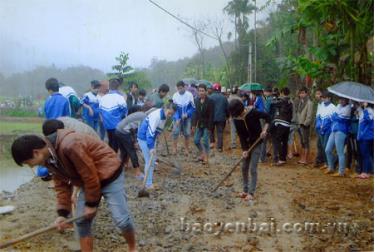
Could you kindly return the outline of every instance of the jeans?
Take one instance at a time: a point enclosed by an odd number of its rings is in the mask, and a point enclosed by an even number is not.
[[[232,119],[228,119],[230,120],[231,132],[231,147],[234,148],[236,147],[236,144],[237,134],[234,122],[235,121],[231,118]]]
[[[345,154],[344,152],[345,140],[347,136],[345,133],[338,131],[334,132],[331,132],[331,133],[329,137],[325,151],[327,157],[328,165],[329,170],[332,171],[334,170],[335,157],[333,154],[333,149],[335,146],[338,157],[339,165],[339,172],[342,176],[343,175],[345,171]]]
[[[315,164],[321,164],[326,162],[325,154],[324,152],[325,148],[323,144],[323,140],[324,136],[321,136],[317,130],[316,132],[317,139],[316,144],[317,151],[316,155]],[[327,139],[328,141],[328,136]]]
[[[266,138],[267,139],[264,139],[261,145],[261,149],[260,160],[261,162],[265,162],[267,157],[267,142],[268,142],[270,138],[268,134]]]
[[[215,128],[216,130],[217,140],[217,144],[216,148],[219,149],[223,149],[223,134],[226,122],[224,121],[220,122],[215,122],[213,123],[213,127],[212,131],[210,135],[210,142],[213,143],[215,142]]]
[[[247,158],[243,160],[242,165],[243,188],[243,192],[254,194],[256,189],[257,179],[257,167],[260,155],[261,149],[261,144],[258,144],[252,151]],[[250,187],[249,185],[249,168],[250,170],[251,176]]]
[[[146,167],[150,164],[151,155],[150,154],[150,150],[147,145],[147,142],[138,138],[138,143],[144,157],[145,166],[144,171],[145,177],[147,173],[147,169],[149,169],[147,178],[146,179],[146,187],[148,187],[152,186],[153,182],[153,172],[154,170],[156,157],[155,156],[152,158],[150,167]]]
[[[101,187],[101,192],[105,199],[105,202],[111,213],[113,222],[118,229],[122,232],[133,231],[134,227],[133,221],[127,205],[127,200],[125,188],[125,177],[123,171],[119,176],[119,177],[109,184],[102,188]],[[76,222],[77,230],[80,238],[90,236],[92,236],[91,232],[91,228],[93,219],[86,219],[82,218]],[[80,216],[83,215],[85,206],[85,194],[83,186],[79,193],[77,203],[76,212],[76,216]]]
[[[360,154],[360,157],[362,161],[361,164],[361,171],[362,173],[366,173],[368,174],[373,172],[374,160],[373,153],[373,140],[362,140],[358,141],[358,142]]]
[[[99,135],[101,140],[104,140],[106,132],[105,128],[104,127],[103,123],[100,119],[98,123],[99,127]]]
[[[117,140],[115,136],[115,129],[110,129],[112,130],[107,130],[108,141],[108,145],[117,153],[119,147],[118,144]]]
[[[324,163],[328,164],[327,157],[325,151],[328,141],[330,134],[320,135],[319,133],[318,137],[318,141],[319,139],[320,146],[323,156],[323,158],[319,160],[321,160],[321,162],[318,162],[318,156],[316,162],[318,164]],[[318,148],[318,153],[320,152]]]
[[[210,153],[209,152],[209,130],[206,128],[196,128],[195,134],[194,137],[194,142],[197,147],[201,153],[202,151],[206,154]],[[201,138],[203,143],[202,145],[201,140]]]
[[[132,164],[133,168],[138,168],[139,164],[137,155],[132,134],[130,133],[125,134],[120,132],[116,130],[115,132],[116,140],[118,143],[122,158],[122,162],[124,162],[127,157],[130,157]]]
[[[178,139],[181,131],[186,139],[187,138],[190,137],[191,133],[191,118],[187,118],[185,119],[181,119],[179,125],[176,125],[176,122],[173,123],[173,127],[172,136],[174,140]]]

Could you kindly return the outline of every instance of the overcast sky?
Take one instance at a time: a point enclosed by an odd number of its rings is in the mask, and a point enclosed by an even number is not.
[[[191,36],[191,30],[145,0],[0,0],[0,72],[7,74],[31,69],[38,65],[49,65],[54,64],[59,67],[65,67],[79,65],[87,65],[108,72],[115,63],[114,58],[122,51],[128,52],[130,57],[130,65],[137,67],[148,67],[153,56],[159,59],[174,60],[192,55],[198,51]],[[192,24],[196,20],[226,20],[226,26],[227,32],[234,27],[227,16],[222,11],[229,0],[153,0],[163,7]],[[205,38],[205,47],[212,47],[218,43],[214,40]],[[262,5],[266,0],[258,0],[258,6]],[[267,14],[264,12],[259,14],[260,18]]]

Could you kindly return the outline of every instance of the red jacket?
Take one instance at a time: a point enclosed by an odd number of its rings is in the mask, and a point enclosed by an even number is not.
[[[101,197],[101,188],[115,180],[121,173],[120,161],[115,153],[107,144],[100,140],[89,135],[80,133],[70,130],[62,129],[51,135],[46,138],[52,157],[48,159],[45,165],[53,175],[55,186],[57,201],[57,210],[59,215],[66,216],[71,212],[71,197],[73,185],[75,186],[82,187],[85,193],[86,206],[94,207],[99,205]]]

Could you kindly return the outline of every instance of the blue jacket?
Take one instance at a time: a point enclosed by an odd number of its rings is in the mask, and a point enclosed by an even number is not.
[[[99,111],[102,117],[104,128],[108,130],[112,130],[116,128],[117,124],[127,115],[127,105],[124,96],[119,93],[118,91],[114,90],[110,90],[108,94],[104,95],[100,100],[99,107]]]
[[[336,109],[336,107],[334,104],[330,103],[324,104],[326,103],[321,103],[319,108],[319,126],[318,131],[320,135],[328,135],[331,133],[332,123],[332,117]]]
[[[265,112],[265,107],[263,97],[259,95],[258,97],[257,95],[254,103],[254,106],[257,110],[261,112]]]
[[[90,121],[88,122],[94,121],[98,121],[99,117],[99,102],[96,94],[95,94],[91,92],[86,92],[81,99],[81,104],[85,104],[90,106],[94,112],[94,115],[92,116],[89,115],[89,111],[87,108],[83,107],[83,109],[82,116],[85,121]]]
[[[269,96],[265,98],[265,103],[264,107],[265,111],[263,112],[270,113],[271,110],[272,96]]]
[[[181,119],[183,114],[187,114],[187,118],[192,118],[192,116],[195,111],[194,98],[192,94],[188,91],[185,91],[183,95],[179,94],[179,92],[176,92],[173,96],[173,101],[177,106],[177,110],[173,117],[173,121],[179,120]]]
[[[348,104],[344,107],[340,104],[336,106],[336,109],[332,116],[332,132],[336,132],[339,131],[344,133],[347,134],[349,133],[351,121],[350,122],[351,114],[351,109],[349,104]]]
[[[319,102],[317,108],[315,123],[315,128],[316,132],[319,132],[320,130],[322,121],[321,116],[321,107],[323,103],[324,102]]]
[[[47,99],[45,103],[44,110],[46,119],[55,119],[59,117],[66,116],[70,116],[71,114],[69,101],[61,94],[56,92],[56,93],[51,94]]]
[[[214,113],[213,122],[225,122],[229,114],[228,111],[228,101],[226,97],[220,93],[218,92],[214,92],[210,97],[214,104]]]
[[[358,109],[359,115],[359,120],[358,131],[357,140],[373,140],[374,138],[374,112],[372,108],[366,108],[364,109],[360,108]]]
[[[146,141],[149,149],[153,149],[155,146],[155,142],[158,135],[159,134],[163,131],[166,119],[164,109],[157,109],[149,114],[142,122],[138,130],[137,138],[141,140]]]

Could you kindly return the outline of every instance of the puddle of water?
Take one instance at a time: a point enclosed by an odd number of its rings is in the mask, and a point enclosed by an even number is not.
[[[32,169],[28,167],[21,167],[17,166],[14,162],[7,160],[5,161],[1,161],[0,164],[0,192],[4,190],[6,191],[13,192],[20,186],[25,183],[29,182],[34,176]]]

